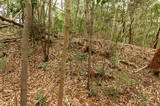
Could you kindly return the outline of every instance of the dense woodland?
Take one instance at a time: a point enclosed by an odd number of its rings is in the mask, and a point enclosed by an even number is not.
[[[160,0],[0,0],[0,106],[83,106],[160,106],[160,45],[159,41],[160,31]]]

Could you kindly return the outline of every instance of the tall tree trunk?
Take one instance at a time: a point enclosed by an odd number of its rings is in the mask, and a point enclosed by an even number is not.
[[[153,48],[156,49],[158,44],[159,37],[160,33],[160,25],[156,34],[156,38],[154,42]]]
[[[137,6],[136,1],[132,0],[135,2],[130,2],[128,5],[128,12],[130,21],[128,31],[128,42],[129,44],[133,44],[133,25],[134,19],[135,9]]]
[[[46,18],[45,13],[45,1],[42,1],[41,14],[41,18],[42,16],[41,21],[43,26],[45,27],[46,23],[45,22]]]
[[[22,11],[21,20],[22,23],[24,23],[24,0],[21,0],[20,3]]]
[[[52,23],[51,22],[51,12],[52,4],[52,0],[49,0],[49,5],[48,18],[48,31],[50,31]]]
[[[78,18],[77,20],[79,11],[80,0],[78,0],[77,3],[77,7],[74,20],[74,26],[72,27],[78,27]],[[76,32],[75,34],[77,34]],[[73,23],[72,22],[72,24],[73,24]],[[80,24],[80,23],[79,22],[79,24]]]
[[[44,40],[42,45],[43,47],[44,61],[45,62],[47,62],[49,59],[49,55],[50,41],[50,34],[47,34],[43,35],[44,37],[43,36]],[[50,33],[51,27],[52,26],[51,19],[51,8],[52,2],[53,1],[49,0],[48,7],[49,5],[48,16],[48,33]]]
[[[116,20],[118,12],[117,14],[117,8],[115,4],[116,3],[113,3],[114,13],[113,20],[112,21],[112,25],[111,36],[111,40],[114,40],[114,36],[116,35]],[[117,39],[116,38],[116,40],[117,40]]]
[[[25,16],[24,19],[25,17],[24,26],[22,40],[22,62],[21,66],[22,64],[21,77],[21,84],[20,82],[21,91],[20,98],[21,96],[20,101],[20,105],[23,106],[27,106],[27,87],[28,71],[27,73],[28,69],[28,41],[31,30],[31,25],[29,25],[33,22],[31,22],[32,16],[32,12],[31,14],[32,9],[31,2],[30,0],[25,0],[25,5],[24,12]]]
[[[132,44],[133,44],[133,36],[132,27],[134,19],[134,17],[132,20],[132,17],[129,25],[129,42],[127,43]]]
[[[64,46],[62,55],[62,59],[60,63],[60,70],[59,68],[60,74],[60,82],[59,91],[58,106],[62,106],[63,104],[64,87],[65,70],[65,64],[68,56],[67,55],[69,43],[69,36],[70,22],[70,6],[69,8],[70,4],[70,0],[65,0],[65,10],[64,25],[64,37],[65,35],[64,42]]]
[[[125,20],[125,1],[123,0],[123,5],[122,18],[122,29],[121,34],[125,34],[126,23]]]
[[[86,0],[86,12],[85,10],[86,14],[85,12],[86,18],[86,27],[88,39],[89,42],[88,47],[89,52],[88,63],[88,76],[87,89],[89,90],[90,89],[90,85],[92,78],[91,74],[92,72],[91,61],[92,63],[91,58],[91,52],[92,44],[90,43],[92,43],[93,29],[93,17],[94,5],[94,1],[92,0]]]

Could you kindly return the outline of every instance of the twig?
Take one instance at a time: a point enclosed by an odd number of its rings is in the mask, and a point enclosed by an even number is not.
[[[145,66],[139,69],[134,73],[136,73],[143,70],[148,68],[148,65]]]

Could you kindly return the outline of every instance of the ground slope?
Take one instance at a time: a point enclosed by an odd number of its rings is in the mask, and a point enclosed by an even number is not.
[[[120,43],[116,43],[106,40],[93,40],[92,45],[92,69],[94,73],[93,78],[92,85],[92,89],[89,91],[86,90],[87,76],[87,40],[78,38],[74,38],[71,43],[69,53],[68,52],[69,57],[66,66],[65,94],[64,101],[64,106],[141,106],[160,106],[160,90],[159,79],[155,78],[152,74],[148,73],[148,70],[144,70],[138,73],[134,73],[137,69],[142,67],[149,63],[155,51],[154,49],[142,48],[137,46],[126,44]],[[58,68],[61,57],[63,43],[63,39],[53,39],[52,46],[50,50],[50,61],[46,63],[42,62],[43,58],[42,49],[39,43],[35,48],[29,49],[29,65],[28,94],[28,105],[31,106],[38,100],[42,100],[40,103],[46,102],[44,106],[57,106],[58,88],[58,81],[59,75]],[[18,40],[13,42],[1,43],[0,49],[0,53],[4,53],[7,55],[5,57],[1,56],[1,63],[6,64],[5,72],[1,72],[1,85],[4,89],[0,91],[0,106],[19,106],[19,98],[20,90],[19,86],[20,82],[20,64],[21,60],[20,45],[20,41]],[[45,97],[44,99],[42,95],[46,93]],[[93,95],[89,98],[88,94]]]

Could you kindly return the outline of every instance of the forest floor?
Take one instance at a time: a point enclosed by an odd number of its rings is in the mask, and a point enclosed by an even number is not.
[[[65,85],[64,106],[160,106],[160,79],[155,77],[150,73],[148,73],[148,70],[144,70],[137,73],[135,73],[137,69],[147,65],[152,58],[155,51],[154,49],[144,48],[132,45],[120,43],[116,43],[106,40],[94,40],[92,49],[99,51],[92,54],[92,71],[94,72],[91,89],[89,92],[86,88],[87,82],[87,58],[88,54],[83,49],[86,43],[85,39],[74,38],[71,44],[68,54],[68,59],[66,63],[65,75]],[[62,58],[61,57],[63,46],[63,39],[52,39],[52,45],[50,49],[49,62],[43,62],[43,55],[41,45],[40,47],[38,43],[35,48],[30,48],[28,52],[29,54],[29,59],[28,98],[28,106],[32,106],[38,100],[39,100],[39,106],[56,106],[57,104],[58,93],[59,85],[58,78],[59,80],[59,64]],[[16,40],[18,41],[4,43],[0,43],[0,55],[6,54],[6,56],[0,58],[1,66],[0,87],[0,106],[19,106],[20,90],[21,53],[20,48],[20,40]],[[100,51],[107,51],[108,55],[106,56],[100,55]],[[42,94],[46,94],[44,99]],[[5,68],[1,67],[5,64]],[[45,105],[40,105],[44,103],[45,101]],[[6,71],[2,71],[3,68]],[[89,98],[88,94],[91,95]]]

